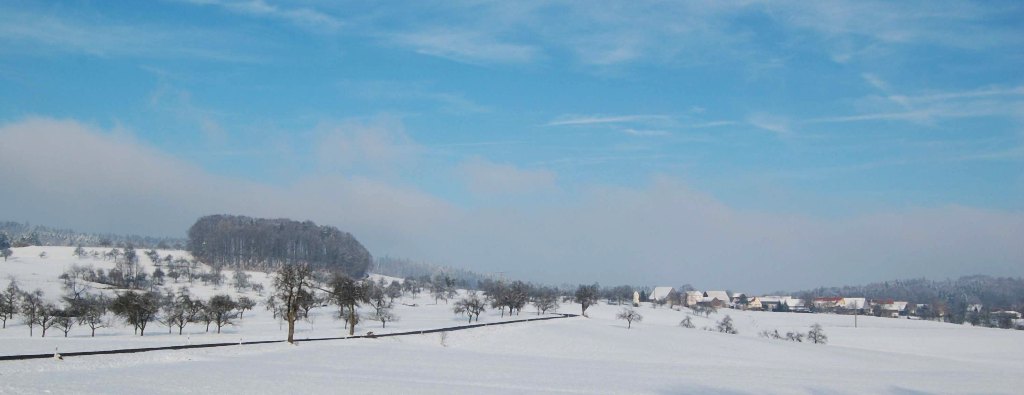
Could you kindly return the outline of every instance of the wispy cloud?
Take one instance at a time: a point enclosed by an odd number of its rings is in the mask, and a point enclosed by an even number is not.
[[[240,53],[236,50],[245,40],[230,33],[196,28],[184,28],[164,26],[149,26],[138,24],[126,24],[99,18],[71,18],[45,13],[0,8],[0,42],[6,41],[10,43],[21,44],[24,51],[35,51],[54,50],[76,52],[100,57],[131,56],[150,58],[185,58],[237,62],[253,62],[259,59]]]
[[[217,113],[194,104],[191,93],[187,90],[175,87],[166,82],[161,82],[149,97],[149,105],[156,110],[168,112],[178,118],[199,128],[208,143],[216,145],[222,145],[228,142],[228,133],[217,118]]]
[[[638,114],[640,115],[615,115],[611,116],[595,115],[565,115],[557,118],[547,123],[546,126],[561,126],[584,125],[611,124],[651,121],[663,121],[672,120],[672,117],[664,115]]]
[[[387,40],[394,44],[410,48],[418,53],[445,58],[468,63],[525,63],[536,59],[541,52],[533,46],[504,41],[490,35],[478,31],[438,28],[411,32],[386,34]]]
[[[663,130],[641,130],[630,128],[621,129],[622,132],[628,135],[642,137],[658,137],[669,136],[672,134],[670,132]]]
[[[1002,116],[1018,116],[1024,108],[1024,86],[1016,87],[988,87],[959,91],[931,92],[914,95],[892,94],[883,98],[889,105],[882,103],[874,105],[879,111],[845,115],[818,117],[803,120],[802,123],[841,123],[875,121],[889,121],[930,122],[939,119]]]
[[[792,135],[792,131],[790,128],[790,122],[788,118],[781,116],[761,112],[750,114],[747,118],[747,122],[752,125],[758,128],[773,132],[774,133],[781,137],[786,137]]]
[[[486,113],[494,110],[490,107],[479,103],[460,93],[439,90],[426,83],[391,81],[348,81],[338,83],[344,92],[362,98],[373,100],[396,101],[422,101],[434,103],[442,111],[455,114],[480,113]]]
[[[316,9],[305,7],[283,7],[271,4],[262,0],[241,0],[237,1],[225,0],[183,0],[190,4],[216,6],[231,12],[256,17],[279,19],[300,27],[313,30],[324,29],[330,33],[341,28],[344,24],[341,19]]]
[[[872,86],[882,91],[889,92],[889,84],[878,76],[874,74],[870,73],[863,73],[862,76],[863,79]]]

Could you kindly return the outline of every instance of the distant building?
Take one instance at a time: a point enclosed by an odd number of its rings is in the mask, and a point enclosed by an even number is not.
[[[850,310],[862,310],[867,308],[867,302],[866,298],[858,297],[843,297],[841,301],[837,306],[843,309]]]
[[[677,292],[674,287],[668,287],[665,286],[661,287],[655,287],[649,296],[649,301],[656,303],[660,303],[667,302],[671,304],[678,298],[676,298]]]
[[[723,307],[727,307],[730,305],[731,299],[726,291],[704,291],[703,298],[702,302],[712,306],[720,308]]]
[[[762,310],[762,304],[760,298],[759,298],[755,296],[748,299],[748,304],[747,302],[746,308],[752,310]]]
[[[685,297],[683,302],[685,306],[693,306],[697,304],[703,300],[704,293],[700,291],[685,291]]]
[[[843,299],[842,297],[817,297],[819,298],[814,298],[812,302],[815,309],[823,311],[829,311],[833,310],[842,303]]]

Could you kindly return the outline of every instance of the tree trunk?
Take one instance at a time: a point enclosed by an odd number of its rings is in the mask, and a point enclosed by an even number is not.
[[[95,337],[95,328],[91,328],[91,337]]]
[[[355,306],[350,304],[349,309],[349,317],[350,315],[349,322],[350,327],[349,330],[349,336],[355,335],[354,334],[354,328],[356,323],[355,320]]]
[[[288,325],[288,334],[287,339],[288,343],[294,344],[294,339],[295,323],[294,312],[289,312],[287,317]]]

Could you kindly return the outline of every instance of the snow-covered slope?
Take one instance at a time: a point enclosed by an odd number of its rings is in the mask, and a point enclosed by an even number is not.
[[[899,319],[860,317],[856,329],[850,316],[721,310],[709,317],[692,317],[695,330],[677,326],[687,312],[646,306],[637,309],[645,318],[627,331],[625,322],[614,319],[620,306],[597,305],[588,310],[589,318],[572,318],[451,332],[444,340],[437,334],[398,337],[236,347],[14,362],[0,362],[0,392],[15,393],[419,393],[620,393],[624,394],[741,393],[896,393],[1019,393],[1024,384],[1020,369],[1024,364],[1024,332]],[[28,338],[27,329],[17,324],[0,332],[0,350],[7,353],[134,346],[141,344],[181,344],[186,340],[157,327],[144,338],[131,336],[131,328],[107,329],[94,340],[84,331],[73,331],[70,338]],[[463,322],[443,302],[438,306],[425,296],[405,299],[395,310],[401,318],[394,330],[448,326]],[[233,339],[284,338],[278,322],[262,311],[247,316],[223,335],[204,334],[200,325],[191,326],[191,342]],[[26,257],[16,266],[0,265],[37,284],[45,284],[44,274],[60,274],[59,252],[44,260]],[[760,330],[806,331],[813,323],[821,323],[829,339],[827,346],[758,338]],[[341,334],[341,322],[333,319],[333,308],[322,308],[312,321],[300,324],[300,336]],[[734,319],[739,335],[702,331],[727,315]],[[377,322],[366,322],[359,331],[381,331]],[[481,322],[503,319],[490,310]],[[579,305],[562,305],[562,312],[578,312]],[[224,289],[196,289],[196,293],[228,292]]]

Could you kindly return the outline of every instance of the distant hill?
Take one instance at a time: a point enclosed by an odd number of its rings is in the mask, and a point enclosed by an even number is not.
[[[889,299],[905,301],[917,304],[928,304],[943,307],[956,318],[962,319],[969,305],[981,304],[986,311],[1024,309],[1024,278],[994,277],[983,275],[975,275],[936,281],[923,278],[898,280],[873,283],[865,285],[820,288],[794,293],[804,298],[841,296],[846,297],[864,297],[870,299]]]
[[[439,276],[446,276],[455,280],[458,286],[475,289],[482,280],[489,279],[495,279],[491,276],[464,269],[421,262],[416,262],[406,259],[385,256],[375,259],[372,272],[393,277],[421,279],[426,277],[431,278]]]
[[[137,248],[184,249],[187,240],[180,238],[173,238],[132,235],[125,235],[98,233],[85,233],[72,230],[8,221],[0,221],[0,232],[7,234],[14,244],[20,242],[24,245],[57,246],[69,246],[120,247],[131,245]]]
[[[191,254],[202,262],[215,266],[228,266],[259,270],[270,270],[282,264],[304,263],[320,269],[339,270],[353,277],[359,278],[365,275],[372,261],[372,257],[368,250],[351,234],[330,226],[319,226],[310,221],[301,222],[288,219],[268,219],[229,215],[211,215],[200,218],[189,230],[187,248]]]

